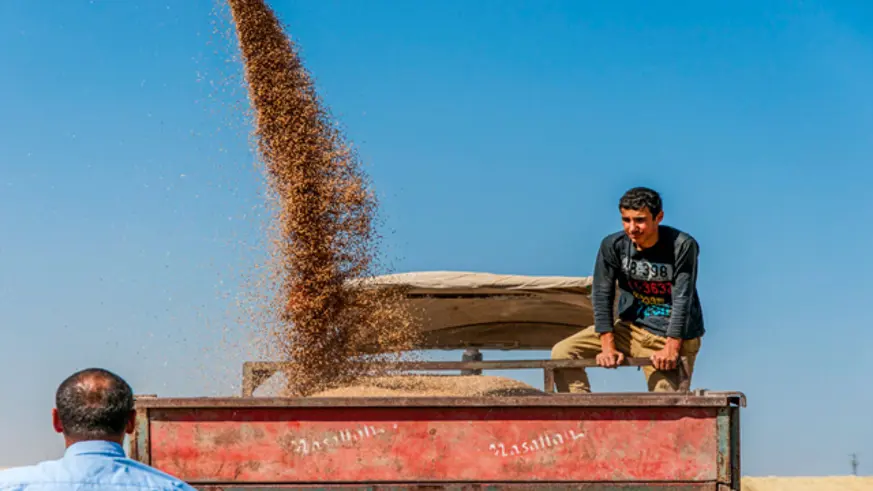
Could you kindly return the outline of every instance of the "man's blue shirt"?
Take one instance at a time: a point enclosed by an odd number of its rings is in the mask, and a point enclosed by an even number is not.
[[[72,490],[83,491],[126,490],[147,489],[151,491],[195,491],[192,487],[184,482],[158,470],[126,457],[122,446],[116,443],[104,441],[85,441],[72,444],[61,459],[43,462],[36,465],[9,469],[0,472],[0,491],[65,491]]]

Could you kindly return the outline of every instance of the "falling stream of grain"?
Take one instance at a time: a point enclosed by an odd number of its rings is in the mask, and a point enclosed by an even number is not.
[[[402,300],[401,291],[351,289],[346,282],[375,275],[378,239],[373,222],[377,204],[356,156],[322,104],[296,48],[269,6],[262,0],[228,0],[243,60],[249,98],[254,110],[255,135],[277,209],[276,278],[275,320],[269,334],[275,352],[292,365],[287,386],[288,395],[306,395],[345,384],[387,362],[400,359],[405,351],[413,348],[420,331]]]

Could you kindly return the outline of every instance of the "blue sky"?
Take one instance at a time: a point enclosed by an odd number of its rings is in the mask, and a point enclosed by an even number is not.
[[[701,243],[699,286],[708,327],[694,386],[746,392],[750,403],[743,416],[744,474],[820,475],[849,473],[849,453],[859,452],[862,474],[873,473],[872,331],[861,307],[871,295],[870,160],[873,147],[873,4],[866,2],[719,1],[715,2],[526,2],[276,1],[272,4],[290,28],[325,99],[356,145],[379,194],[387,233],[385,253],[399,271],[448,269],[543,275],[589,275],[601,236],[620,229],[616,200],[627,187],[648,184],[664,193],[667,223],[691,232]],[[0,1],[0,135],[0,322],[3,326],[0,419],[0,467],[59,456],[63,442],[51,432],[49,414],[56,384],[74,370],[95,365],[117,370],[141,393],[194,396],[236,393],[241,362],[253,356],[246,339],[250,331],[236,303],[252,267],[265,254],[262,182],[249,147],[238,65],[223,33],[228,27],[209,1]],[[595,390],[644,390],[642,374],[633,370],[591,374]],[[537,373],[521,373],[522,380],[539,383]]]

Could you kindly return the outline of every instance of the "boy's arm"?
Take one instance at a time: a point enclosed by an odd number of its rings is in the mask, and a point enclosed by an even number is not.
[[[604,239],[598,252],[595,263],[592,288],[592,304],[594,312],[595,330],[598,334],[613,333],[613,316],[617,262],[611,243]]]
[[[689,239],[680,246],[675,263],[675,271],[672,289],[672,309],[666,334],[668,338],[684,339],[688,329],[689,321],[689,312],[696,285],[699,247],[695,239]]]

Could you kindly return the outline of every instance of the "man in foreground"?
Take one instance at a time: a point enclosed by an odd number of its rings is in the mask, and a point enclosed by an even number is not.
[[[600,367],[615,368],[627,357],[650,358],[654,366],[643,367],[649,392],[669,392],[678,390],[681,377],[677,368],[680,355],[687,358],[690,378],[704,331],[702,311],[696,288],[698,255],[698,244],[692,236],[677,229],[660,224],[663,218],[662,202],[658,192],[642,187],[628,190],[618,202],[624,230],[607,236],[602,241],[595,263],[592,296],[595,324],[556,344],[552,350],[552,359],[595,359]],[[589,393],[590,385],[585,369],[564,369],[555,371],[557,392]],[[613,319],[616,281],[620,295],[617,308],[618,320]]]
[[[56,394],[56,407],[52,413],[54,431],[63,434],[66,446],[63,458],[32,466],[10,469],[0,472],[0,491],[55,491],[66,490],[89,491],[105,490],[128,491],[142,490],[157,491],[195,491],[189,485],[155,469],[126,457],[122,446],[125,435],[134,431],[135,419],[133,394],[129,385],[117,375],[102,369],[87,369],[71,375],[59,387]]]

